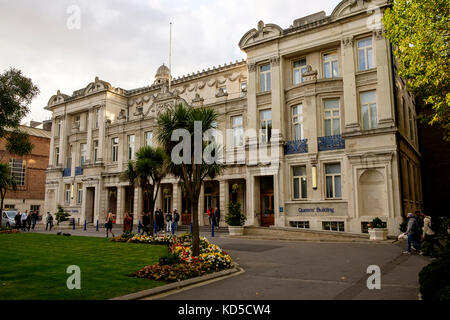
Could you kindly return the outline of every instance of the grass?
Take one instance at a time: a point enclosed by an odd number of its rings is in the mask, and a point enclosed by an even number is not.
[[[167,253],[167,246],[162,246],[111,242],[104,238],[74,236],[68,237],[44,234],[28,233],[18,234],[0,234],[0,300],[29,299],[33,300],[54,299],[107,299],[151,288],[165,284],[164,282],[142,279],[128,276],[144,267],[158,262],[159,257]],[[67,266],[76,265],[80,267],[81,273],[81,289],[68,290],[66,283],[67,279],[71,274],[66,274]]]

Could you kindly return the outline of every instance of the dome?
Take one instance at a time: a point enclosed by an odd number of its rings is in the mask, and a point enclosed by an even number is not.
[[[158,68],[155,77],[155,84],[164,83],[162,82],[169,81],[170,73],[170,69],[166,66],[164,64]]]

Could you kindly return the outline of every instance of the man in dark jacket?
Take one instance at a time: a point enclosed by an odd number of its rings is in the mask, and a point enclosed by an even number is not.
[[[144,212],[144,214],[142,218],[143,229],[141,235],[143,235],[145,231],[148,234],[146,235],[151,235],[149,234],[150,226],[150,217],[148,213],[149,212]]]
[[[173,227],[172,227],[174,232],[178,231],[177,230],[178,224],[180,217],[178,212],[177,209],[174,209],[173,220]]]
[[[402,253],[411,254],[411,244],[414,249],[419,250],[419,254],[422,255],[421,246],[419,242],[417,242],[418,224],[417,220],[418,218],[412,213],[408,213],[407,217],[408,217],[407,231],[406,232],[408,238],[407,243],[407,250]]]
[[[214,213],[214,218],[215,222],[214,223],[217,229],[219,229],[220,217],[220,209],[217,207],[216,206]]]
[[[21,225],[21,215],[20,211],[17,211],[16,215],[14,219],[15,219],[15,227],[16,229],[20,229]]]

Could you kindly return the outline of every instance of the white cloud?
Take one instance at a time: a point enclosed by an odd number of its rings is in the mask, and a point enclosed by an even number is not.
[[[178,76],[246,57],[238,47],[239,40],[249,29],[254,28],[259,20],[277,24],[284,28],[289,27],[294,19],[323,10],[329,15],[340,0],[318,0],[311,2],[292,0],[279,1],[267,0],[240,1],[236,0],[156,0],[140,1],[100,0],[92,1],[86,0],[58,1],[46,0],[34,1],[18,0],[12,1],[0,0],[0,37],[2,45],[0,52],[0,73],[11,67],[18,67],[39,86],[41,93],[32,103],[31,111],[26,120],[44,120],[52,115],[43,109],[48,100],[58,89],[67,94],[85,86],[97,76],[115,86],[130,89],[147,85],[153,82],[155,71],[163,62],[168,64],[169,36],[169,22],[173,21],[173,56],[172,63],[173,75]],[[70,30],[65,26],[69,15],[66,11],[69,5],[78,5],[81,10],[81,30]]]

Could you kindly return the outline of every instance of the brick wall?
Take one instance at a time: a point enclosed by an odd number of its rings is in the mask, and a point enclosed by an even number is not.
[[[45,200],[45,187],[46,171],[49,161],[49,155],[50,139],[36,136],[29,136],[29,140],[34,146],[31,154],[23,157],[14,156],[6,153],[5,149],[6,139],[0,139],[0,157],[2,163],[9,163],[10,158],[25,160],[25,182],[24,186],[18,186],[16,191],[10,190],[6,193],[5,204],[7,199],[30,199]]]

